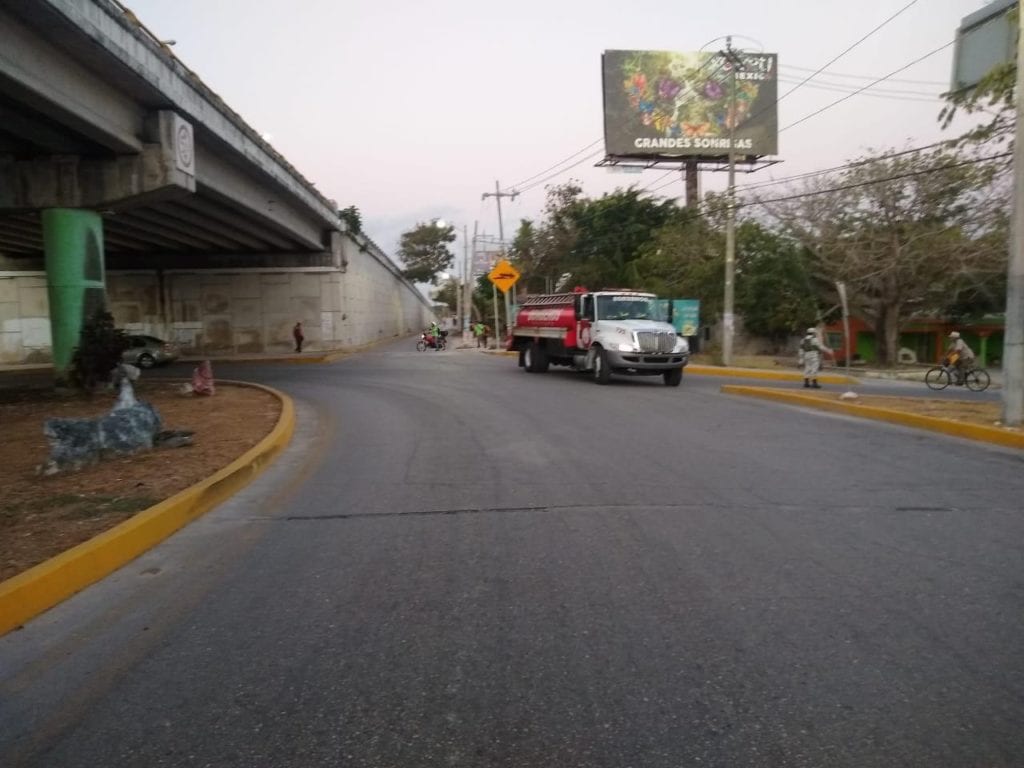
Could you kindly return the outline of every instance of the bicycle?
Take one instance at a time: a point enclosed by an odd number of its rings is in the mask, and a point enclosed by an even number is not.
[[[964,385],[972,391],[979,392],[984,391],[990,384],[990,377],[986,369],[974,367],[967,368],[963,373],[963,382],[957,382],[957,369],[948,363],[944,363],[928,370],[925,375],[925,383],[932,390],[940,391],[955,383]]]

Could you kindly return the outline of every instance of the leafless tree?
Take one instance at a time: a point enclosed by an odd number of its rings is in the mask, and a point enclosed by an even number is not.
[[[873,325],[879,345],[879,360],[884,366],[897,362],[901,327],[912,317],[941,315],[952,294],[968,283],[989,280],[1005,270],[1006,185],[1001,183],[999,157],[972,154],[966,149],[940,147],[925,151],[876,153],[849,164],[844,170],[812,178],[786,192],[749,201],[763,205],[770,215],[814,254],[818,276],[829,283],[846,282],[854,310]]]

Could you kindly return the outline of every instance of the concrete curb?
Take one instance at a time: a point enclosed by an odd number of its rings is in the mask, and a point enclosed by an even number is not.
[[[720,388],[723,393],[754,397],[809,407],[932,431],[963,438],[1024,450],[1024,433],[1010,431],[998,428],[961,422],[837,400],[826,400],[783,390],[737,385],[724,385]]]
[[[177,362],[186,363],[198,363],[208,359],[212,364],[227,363],[257,363],[280,364],[319,364],[330,363],[364,349],[364,347],[350,349],[327,351],[314,355],[294,356],[243,356],[198,358],[194,357],[182,358]]]
[[[686,374],[705,376],[713,376],[737,378],[748,378],[779,381],[802,382],[804,378],[801,373],[760,369],[735,368],[692,364],[688,364],[684,370]],[[822,374],[817,378],[821,383],[853,385],[861,382],[857,378],[834,374]],[[519,354],[514,351],[496,350],[483,350],[488,354],[508,356],[515,356]]]
[[[801,373],[763,369],[735,368],[690,364],[685,367],[686,373],[696,375],[762,379],[766,380],[802,382],[804,378]],[[819,382],[833,384],[846,384],[851,385],[860,383],[858,379],[838,374],[822,374],[818,376]]]
[[[281,401],[281,413],[276,425],[266,437],[240,457],[208,478],[141,512],[111,529],[0,584],[0,636],[17,627],[120,568],[234,494],[260,474],[289,443],[295,428],[295,407],[290,397],[272,388],[245,382],[219,382],[251,387],[269,392]]]

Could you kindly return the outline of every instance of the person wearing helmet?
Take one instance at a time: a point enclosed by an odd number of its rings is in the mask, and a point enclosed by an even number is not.
[[[975,354],[962,338],[959,332],[954,331],[949,334],[949,342],[946,354],[947,365],[952,366],[955,372],[955,384],[961,387],[964,383],[966,372],[974,366]]]
[[[807,329],[806,335],[800,343],[799,352],[799,362],[803,366],[804,388],[821,388],[817,378],[821,364],[821,357],[823,353],[829,353],[833,351],[823,344],[820,339],[816,328],[812,327]]]

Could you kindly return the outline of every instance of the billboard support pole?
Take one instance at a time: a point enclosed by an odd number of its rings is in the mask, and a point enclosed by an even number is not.
[[[727,202],[726,239],[723,318],[722,363],[727,367],[732,365],[733,355],[734,315],[735,242],[735,159],[734,148],[737,113],[736,70],[739,64],[731,45],[731,37],[728,36],[725,55],[730,64],[729,151]]]
[[[688,209],[695,209],[698,204],[698,162],[696,158],[688,158],[685,162],[684,174],[685,194],[685,204]]]

